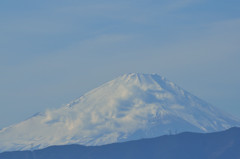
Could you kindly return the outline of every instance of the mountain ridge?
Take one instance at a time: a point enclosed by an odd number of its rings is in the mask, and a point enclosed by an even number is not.
[[[240,155],[240,127],[235,127],[224,131],[211,133],[200,133],[184,132],[179,134],[173,135],[166,135],[154,138],[123,142],[124,143],[114,143],[106,145],[98,146],[67,145],[52,146],[40,150],[28,151],[17,151],[0,153],[0,159],[52,159],[56,158],[61,159],[75,159],[80,158],[85,159],[96,159],[101,158],[110,159],[114,158],[115,159],[130,159],[134,158],[143,159],[149,158],[154,159],[160,158],[167,159],[203,159],[201,158],[210,159],[224,159],[228,158],[235,159],[239,159]]]

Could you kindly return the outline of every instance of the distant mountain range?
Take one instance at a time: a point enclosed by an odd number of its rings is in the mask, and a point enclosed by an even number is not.
[[[40,149],[54,145],[62,145],[77,144],[91,146],[136,140],[144,138],[151,138],[171,133],[187,132],[185,131],[196,132],[212,132],[224,130],[234,126],[240,126],[240,120],[232,116],[221,111],[202,100],[191,94],[165,78],[155,74],[147,74],[131,73],[119,77],[89,92],[65,106],[55,110],[50,110],[36,115],[22,122],[0,130],[0,152],[22,150],[31,150]]]
[[[235,127],[225,131],[205,134],[203,133],[192,133],[188,132],[175,135],[167,135],[155,138],[147,139],[143,139],[135,141],[130,141],[122,143],[116,143],[107,145],[99,146],[84,146],[76,145],[54,146],[49,147],[41,150],[27,151],[22,151],[8,152],[0,153],[0,159],[240,159],[240,128]]]

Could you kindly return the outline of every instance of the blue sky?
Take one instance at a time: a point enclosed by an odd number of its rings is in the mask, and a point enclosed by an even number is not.
[[[119,1],[111,0],[101,0],[84,1],[70,0],[66,1],[60,0],[42,1],[22,0],[1,0],[0,6],[0,128],[22,121],[37,112],[50,108],[57,108],[80,96],[90,90],[122,74],[132,72],[157,73],[168,78],[185,89],[215,106],[236,116],[240,117],[240,100],[239,96],[240,84],[240,61],[240,13],[239,9],[240,1],[236,0],[180,0],[169,1],[165,0],[125,0]]]

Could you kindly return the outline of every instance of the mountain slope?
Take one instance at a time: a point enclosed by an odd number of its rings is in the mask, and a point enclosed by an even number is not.
[[[239,120],[218,110],[202,100],[187,92],[171,82],[162,77],[155,74],[126,74],[99,87],[93,90],[74,101],[64,107],[55,110],[51,110],[38,114],[27,120],[15,125],[5,128],[0,131],[0,151],[37,149],[47,147],[53,145],[78,144],[85,145],[102,145],[111,143],[127,141],[145,138],[149,138],[171,133],[188,131],[199,132],[211,132],[223,130],[240,124]]]
[[[40,150],[31,151],[11,152],[0,153],[0,159],[71,159],[104,159],[131,159],[135,158],[140,159],[144,159],[148,158],[153,159],[218,159],[240,159],[240,128],[233,128],[226,131],[208,134],[190,133],[184,133],[176,135],[167,135],[155,138],[138,140],[139,141],[131,141],[123,143],[117,143],[108,145],[98,146],[92,146],[88,147],[77,145],[55,146],[50,147]]]

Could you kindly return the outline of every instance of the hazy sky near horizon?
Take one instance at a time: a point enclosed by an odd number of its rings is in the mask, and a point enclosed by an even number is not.
[[[60,0],[43,0],[39,1],[25,0],[0,0],[0,128],[19,122],[38,112],[53,108],[58,108],[98,86],[123,74],[132,72],[149,73],[157,73],[167,78],[188,91],[217,107],[240,118],[240,100],[239,96],[240,84],[240,17],[240,0],[171,0],[123,0],[119,1],[111,0],[98,0],[86,1],[70,0],[66,1]]]

